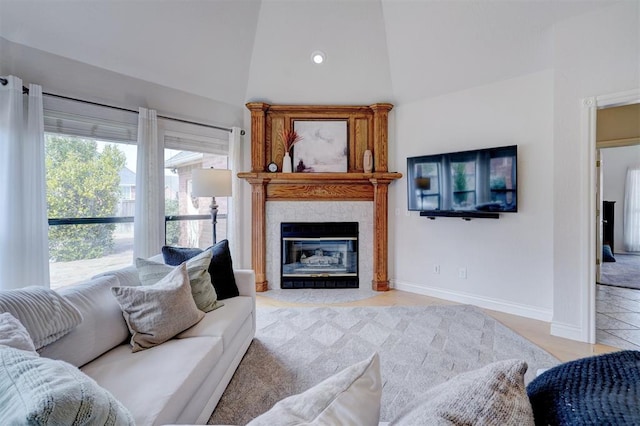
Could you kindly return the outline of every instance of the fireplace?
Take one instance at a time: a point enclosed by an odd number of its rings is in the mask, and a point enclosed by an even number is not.
[[[308,288],[359,288],[358,267],[358,222],[296,222],[294,223],[281,223],[281,288],[285,289]]]

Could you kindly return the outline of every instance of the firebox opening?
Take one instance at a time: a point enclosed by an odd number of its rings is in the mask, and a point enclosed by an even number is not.
[[[296,222],[296,223],[281,223],[281,289],[307,288],[359,288],[358,271],[358,222]]]

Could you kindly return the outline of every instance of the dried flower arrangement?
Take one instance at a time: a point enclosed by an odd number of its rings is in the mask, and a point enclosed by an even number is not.
[[[286,152],[290,152],[290,151],[294,144],[298,142],[303,139],[296,131],[291,129],[285,128],[282,132],[282,138],[283,146]]]

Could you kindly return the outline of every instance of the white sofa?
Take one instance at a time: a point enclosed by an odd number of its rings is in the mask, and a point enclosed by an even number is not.
[[[133,353],[129,341],[129,332],[121,310],[110,289],[114,285],[128,286],[141,284],[134,266],[96,276],[88,282],[61,289],[61,293],[79,309],[83,317],[83,322],[71,332],[55,342],[39,350],[41,356],[63,360],[77,366],[100,385],[111,392],[132,414],[137,425],[184,424],[205,424],[213,411],[255,335],[255,276],[252,270],[235,270],[234,274],[240,295],[223,301],[224,306],[206,314],[200,322],[159,346]]]

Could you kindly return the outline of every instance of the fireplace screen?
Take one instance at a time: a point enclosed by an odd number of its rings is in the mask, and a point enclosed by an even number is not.
[[[282,251],[281,288],[358,288],[358,248],[357,223],[292,223],[282,224]]]

